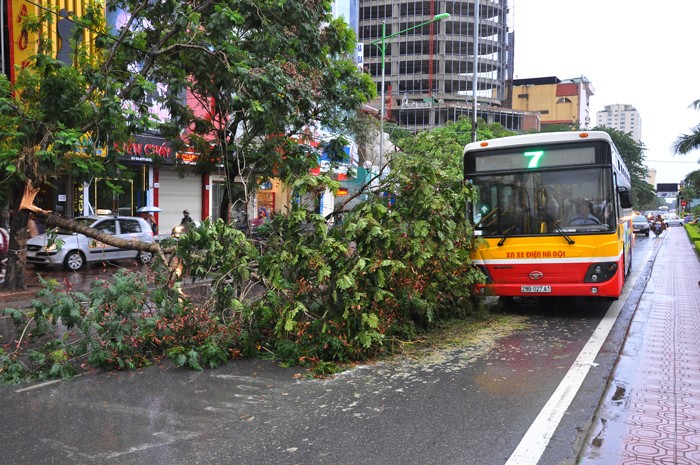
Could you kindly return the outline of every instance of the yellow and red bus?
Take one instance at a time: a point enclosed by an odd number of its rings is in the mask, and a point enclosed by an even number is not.
[[[475,187],[475,199],[469,206],[476,241],[472,259],[486,276],[486,283],[476,286],[479,294],[511,297],[516,296],[586,296],[619,297],[631,263],[634,236],[632,226],[631,182],[629,172],[609,135],[603,131],[528,134],[470,143],[464,148],[464,179]]]

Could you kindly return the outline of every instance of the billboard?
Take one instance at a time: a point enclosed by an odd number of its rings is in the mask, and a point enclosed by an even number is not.
[[[29,30],[27,24],[29,19],[39,17],[47,10],[54,10],[58,12],[52,21],[45,21],[40,28],[40,33],[50,40],[56,58],[70,66],[73,61],[74,50],[71,40],[76,39],[79,43],[86,39],[91,52],[94,52],[92,45],[99,31],[85,30],[79,28],[75,21],[74,15],[83,15],[88,6],[86,2],[78,2],[67,0],[48,0],[44,2],[38,2],[30,0],[13,0],[8,3],[7,26],[9,41],[10,82],[16,82],[16,66],[22,69],[30,67],[30,58],[38,52],[40,34]]]
[[[8,27],[10,42],[9,52],[10,54],[10,78],[13,83],[16,78],[14,65],[18,65],[22,68],[27,67],[29,58],[36,53],[38,42],[38,34],[29,31],[25,24],[30,16],[36,17],[38,12],[37,6],[27,1],[21,1],[15,0],[8,3]]]
[[[658,184],[657,185],[657,192],[678,192],[679,183],[660,183]]]
[[[674,198],[678,196],[679,188],[678,183],[658,183],[656,189],[657,193],[657,197],[662,198]]]

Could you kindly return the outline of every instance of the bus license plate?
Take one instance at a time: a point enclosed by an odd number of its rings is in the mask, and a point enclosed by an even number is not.
[[[551,293],[551,286],[547,285],[522,285],[521,288],[521,292],[524,293]]]

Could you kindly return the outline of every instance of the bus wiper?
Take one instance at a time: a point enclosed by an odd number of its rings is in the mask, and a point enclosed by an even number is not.
[[[508,237],[510,237],[508,233],[515,227],[515,225],[511,225],[505,232],[504,230],[502,237],[497,244],[497,246],[502,246]]]
[[[543,210],[539,209],[540,216],[544,218],[548,223],[552,224],[554,228],[570,245],[575,244],[575,241],[569,236],[566,233],[550,215]]]

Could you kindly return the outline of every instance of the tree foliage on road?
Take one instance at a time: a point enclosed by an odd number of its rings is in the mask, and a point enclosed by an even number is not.
[[[156,130],[172,142],[175,151],[187,145],[199,152],[202,170],[223,163],[230,182],[238,175],[255,186],[260,179],[274,175],[286,181],[308,170],[317,160],[306,147],[290,140],[313,123],[333,129],[341,129],[356,109],[376,92],[370,78],[357,70],[351,59],[355,37],[344,21],[332,19],[328,0],[239,2],[234,0],[191,2],[169,0],[156,2],[130,0],[110,3],[110,8],[120,8],[124,13],[118,29],[109,29],[101,3],[90,4],[82,17],[71,16],[80,31],[92,31],[96,40],[76,42],[72,66],[66,66],[54,57],[49,36],[42,36],[41,46],[12,84],[0,77],[0,117],[2,136],[0,146],[1,191],[9,198],[13,214],[11,249],[19,253],[11,254],[6,285],[12,289],[24,287],[26,227],[30,211],[20,208],[26,187],[36,188],[60,176],[71,176],[76,183],[96,177],[114,178],[121,171],[119,146],[133,135]],[[29,18],[26,25],[33,32],[48,31],[47,24],[56,20],[57,11],[43,10],[39,18]],[[162,122],[153,111],[153,101],[170,114],[170,119]],[[109,148],[106,158],[97,155],[100,148]],[[185,139],[179,140],[184,128],[188,129]]]
[[[466,217],[466,204],[473,196],[470,186],[462,182],[462,151],[470,133],[469,122],[462,120],[445,127],[395,140],[400,151],[392,153],[391,173],[365,186],[366,201],[345,212],[341,223],[329,228],[325,218],[296,204],[288,215],[278,215],[260,229],[255,241],[220,221],[208,222],[182,236],[175,246],[175,259],[182,265],[174,275],[155,268],[151,286],[134,276],[121,274],[113,284],[99,282],[88,295],[60,290],[56,284],[33,314],[10,312],[18,323],[18,334],[36,337],[32,329],[24,333],[30,318],[45,323],[62,319],[84,341],[80,343],[58,338],[36,350],[31,359],[14,350],[0,354],[0,374],[7,383],[33,377],[71,376],[74,360],[86,358],[97,367],[130,368],[169,357],[175,364],[195,369],[217,365],[234,356],[269,353],[292,364],[313,365],[318,372],[332,371],[336,363],[365,359],[392,350],[421,331],[451,318],[480,317],[482,310],[471,294],[472,286],[484,278],[470,262],[474,236]],[[180,291],[184,279],[205,281],[212,291],[203,301]],[[292,185],[299,195],[317,190],[319,183],[332,184],[328,178],[304,175]],[[507,134],[499,124],[479,127],[480,138]],[[51,328],[41,324],[44,337]],[[97,331],[82,331],[94,325]]]

